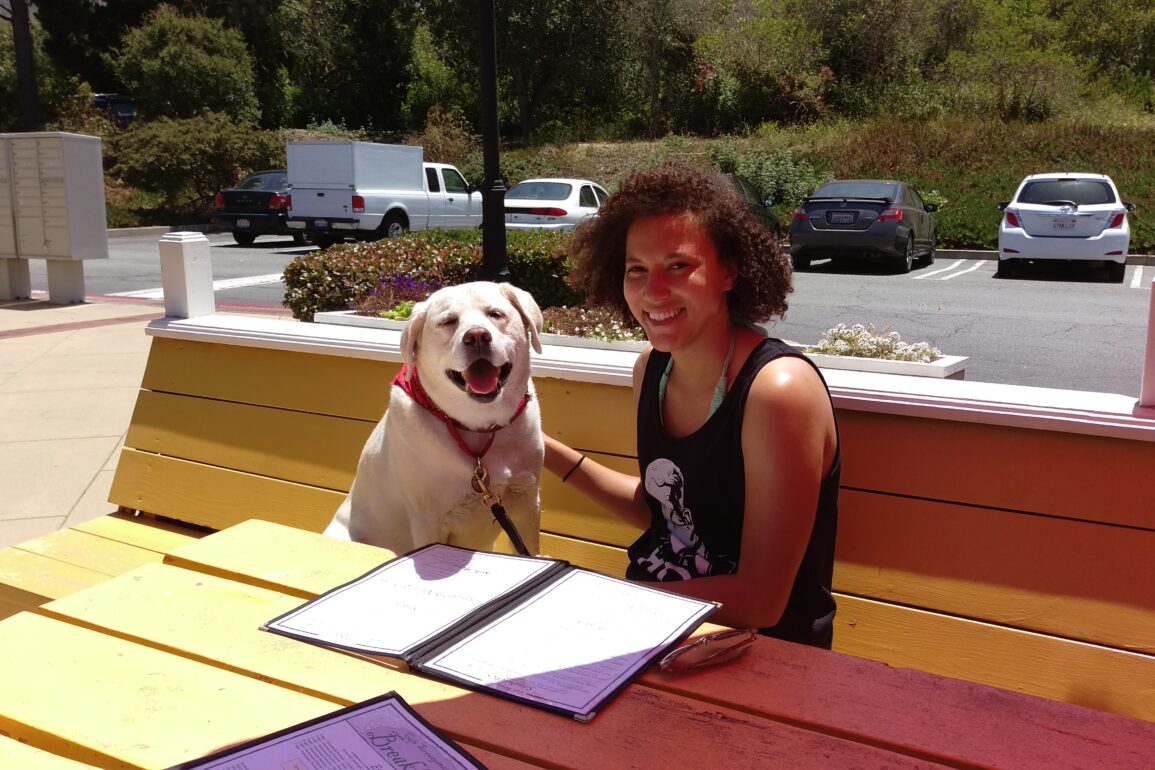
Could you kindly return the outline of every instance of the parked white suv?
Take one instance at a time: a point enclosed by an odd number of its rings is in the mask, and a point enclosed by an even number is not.
[[[1113,181],[1106,175],[1087,173],[1046,173],[1026,176],[1010,201],[997,204],[1003,215],[998,242],[998,275],[1005,278],[1027,260],[1100,260],[1108,266],[1113,280],[1123,281],[1130,236],[1127,214],[1135,209],[1134,204],[1123,202]]]

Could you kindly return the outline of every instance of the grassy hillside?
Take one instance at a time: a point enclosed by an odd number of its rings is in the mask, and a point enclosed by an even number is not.
[[[923,123],[883,121],[821,125],[795,129],[765,129],[752,136],[714,140],[672,136],[653,142],[604,143],[549,146],[504,152],[501,160],[508,183],[535,175],[564,175],[595,179],[612,190],[633,170],[670,160],[706,167],[716,165],[722,145],[728,158],[737,155],[748,167],[759,168],[784,157],[836,178],[895,178],[907,181],[939,204],[940,245],[952,248],[995,248],[1000,214],[993,204],[1010,198],[1023,175],[1048,171],[1088,171],[1108,174],[1114,179],[1123,198],[1138,206],[1132,220],[1132,253],[1155,253],[1155,127],[1060,124],[1008,124],[996,121],[943,120]],[[462,163],[471,179],[482,177],[476,154]],[[798,200],[780,199],[776,207],[786,218]]]

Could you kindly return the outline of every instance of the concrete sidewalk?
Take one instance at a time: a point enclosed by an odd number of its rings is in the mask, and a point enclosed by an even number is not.
[[[144,330],[150,321],[165,316],[162,302],[114,301],[101,297],[78,305],[54,305],[35,297],[29,301],[0,301],[0,548],[52,532],[116,510],[106,499],[145,368],[150,341]],[[268,312],[287,316],[287,311],[270,308]]]

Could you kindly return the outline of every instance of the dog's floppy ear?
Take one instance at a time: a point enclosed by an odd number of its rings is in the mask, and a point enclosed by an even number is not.
[[[419,302],[414,307],[409,320],[401,331],[400,346],[403,361],[406,365],[406,379],[411,381],[416,370],[416,352],[427,314],[427,302]]]
[[[542,311],[531,294],[508,283],[500,283],[499,287],[502,293],[514,306],[520,314],[527,329],[532,347],[535,352],[541,353],[542,349],[539,335],[544,324]]]

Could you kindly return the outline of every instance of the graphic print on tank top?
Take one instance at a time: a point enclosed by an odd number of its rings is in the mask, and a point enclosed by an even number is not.
[[[737,563],[726,554],[711,554],[694,526],[693,513],[685,504],[686,495],[685,478],[679,467],[669,459],[657,458],[647,466],[644,482],[646,491],[658,502],[667,525],[667,532],[658,538],[650,554],[636,557],[636,563],[654,580],[666,582],[734,572]]]

